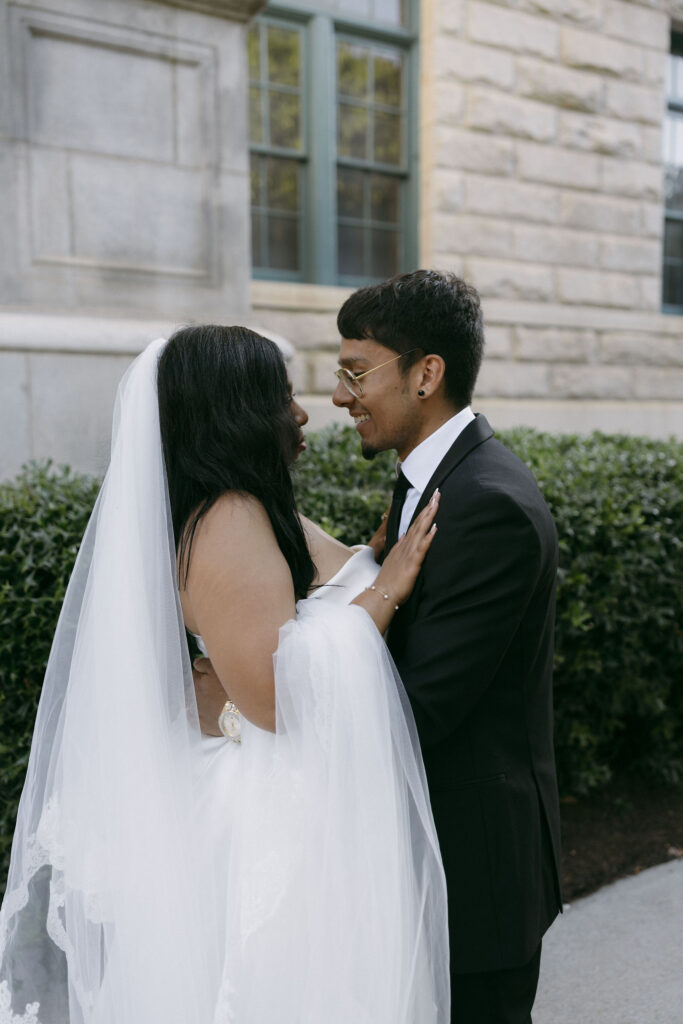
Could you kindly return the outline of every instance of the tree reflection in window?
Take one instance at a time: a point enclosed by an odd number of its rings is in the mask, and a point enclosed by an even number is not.
[[[666,308],[679,312],[683,311],[683,35],[673,35],[672,50],[668,64],[668,110],[664,128],[665,202],[666,210],[663,261],[663,303]]]
[[[248,33],[249,101],[249,132],[251,148],[252,261],[255,268],[297,273],[301,270],[301,180],[305,155],[302,94],[302,54],[303,42],[301,30],[265,20],[253,23]]]
[[[405,149],[404,57],[400,50],[341,38],[337,44],[337,114],[338,130],[337,207],[338,223],[337,246],[338,274],[342,280],[390,277],[399,270],[402,262],[401,193],[406,172]]]
[[[338,152],[340,157],[349,157],[398,167],[403,161],[403,57],[399,52],[387,53],[366,45],[340,41],[337,47],[338,77]]]
[[[317,0],[311,9],[287,8],[287,0],[258,16],[248,29],[249,127],[251,170],[252,258],[255,276],[353,285],[383,278],[404,269],[414,252],[415,218],[406,214],[414,200],[408,164],[408,67],[417,43],[414,8],[405,0],[327,0]],[[355,22],[342,28],[338,19],[342,8]]]

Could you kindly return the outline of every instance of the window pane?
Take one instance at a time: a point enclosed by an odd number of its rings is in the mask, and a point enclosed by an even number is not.
[[[683,101],[683,56],[679,54],[671,54],[669,58],[667,70],[667,92],[671,100]]]
[[[677,167],[669,165],[665,167],[665,203],[667,209],[676,211],[683,212],[683,166]]]
[[[251,142],[259,143],[263,141],[262,95],[261,91],[258,87],[249,86],[249,137]]]
[[[252,261],[254,266],[263,269],[274,269],[297,271],[300,267],[299,219],[298,215],[301,169],[297,161],[252,154],[251,162],[252,240]]]
[[[338,91],[340,95],[362,99],[366,98],[368,91],[368,52],[367,48],[355,46],[345,42],[339,42],[337,50],[338,72]]]
[[[300,98],[298,94],[271,91],[269,93],[270,115],[270,141],[271,145],[284,148],[301,149]]]
[[[252,213],[251,222],[252,266],[261,267],[265,265],[265,257],[262,248],[261,240],[262,236],[261,231],[263,220],[262,214]]]
[[[298,235],[298,223],[296,219],[271,216],[268,220],[268,266],[274,269],[294,271],[299,270]]]
[[[375,112],[374,159],[378,162],[395,165],[400,165],[402,152],[402,118],[398,115],[380,112]]]
[[[683,166],[683,116],[677,116],[673,112],[669,112],[664,125],[664,162],[673,165]]]
[[[300,70],[300,49],[299,32],[268,25],[268,76],[271,83],[293,86],[299,86]]]
[[[673,306],[683,308],[683,260],[677,263],[664,264],[663,273],[663,301],[665,305]]]
[[[250,161],[250,175],[251,197],[251,205],[256,206],[261,204],[260,171],[261,165],[261,161],[259,157],[252,154]]]
[[[398,236],[396,231],[376,229],[371,231],[371,259],[370,276],[378,278],[384,278],[392,276],[397,273],[399,264],[398,255]]]
[[[269,209],[282,211],[295,212],[299,209],[299,169],[296,161],[271,158],[268,162],[266,175],[267,189],[267,201]]]
[[[359,227],[352,227],[344,225],[338,225],[338,273],[343,276],[364,276],[363,261],[363,229]]]
[[[373,175],[371,181],[371,219],[373,220],[396,224],[399,219],[399,184],[397,180],[385,176]]]
[[[375,103],[400,107],[402,102],[402,60],[399,54],[394,57],[381,55],[374,58],[374,97]]]
[[[354,217],[359,219],[363,218],[363,172],[341,167],[338,171],[337,194],[338,216],[343,217]]]
[[[368,115],[368,110],[363,107],[339,103],[339,153],[343,156],[365,159],[367,155]]]
[[[259,26],[255,24],[250,27],[247,37],[249,76],[253,80],[260,80],[260,55],[259,32]]]
[[[683,263],[683,221],[668,220],[665,225],[664,254],[666,260],[675,260]]]

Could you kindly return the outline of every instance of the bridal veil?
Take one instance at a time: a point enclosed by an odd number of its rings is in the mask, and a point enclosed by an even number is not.
[[[109,467],[73,571],[49,659],[17,821],[6,894],[0,915],[0,1024],[349,1024],[446,1024],[450,1019],[445,885],[417,740],[409,706],[380,637],[363,609],[300,601],[297,618],[283,625],[275,660],[277,731],[273,736],[244,721],[242,744],[232,752],[220,814],[227,814],[224,849],[207,852],[206,801],[200,800],[202,744],[177,587],[174,541],[159,427],[156,377],[162,340],[151,343],[126,372],[117,396]]]

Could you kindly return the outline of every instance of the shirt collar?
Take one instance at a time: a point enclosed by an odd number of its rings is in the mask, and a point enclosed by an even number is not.
[[[411,485],[422,493],[437,467],[462,431],[476,418],[468,405],[448,420],[410,452],[406,459],[397,463],[397,473],[401,470]]]

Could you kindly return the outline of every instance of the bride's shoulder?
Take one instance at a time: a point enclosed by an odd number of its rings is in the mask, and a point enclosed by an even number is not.
[[[204,515],[200,521],[205,530],[223,529],[228,523],[234,528],[270,525],[270,520],[263,504],[259,499],[249,493],[232,491],[228,491],[219,496]]]
[[[193,537],[190,568],[204,566],[217,568],[226,562],[232,564],[248,561],[257,551],[262,556],[271,550],[274,556],[279,551],[270,519],[263,504],[252,495],[234,492],[227,492],[218,498],[199,520]]]

